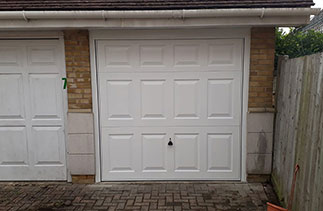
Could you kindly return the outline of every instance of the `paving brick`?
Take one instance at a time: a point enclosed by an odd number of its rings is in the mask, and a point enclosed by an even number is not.
[[[267,201],[278,204],[271,186],[267,184],[255,183],[246,184],[244,183],[232,183],[224,184],[208,182],[151,182],[147,183],[102,183],[93,185],[85,184],[55,183],[0,183],[0,210],[34,210],[38,211],[45,210],[89,210],[93,211],[98,210],[242,210],[265,210],[265,205]]]

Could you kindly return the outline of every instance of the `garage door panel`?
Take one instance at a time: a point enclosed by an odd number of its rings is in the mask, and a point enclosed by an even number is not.
[[[48,73],[56,73],[64,68],[64,64],[62,63],[60,55],[61,55],[60,50],[56,43],[52,45],[49,44],[52,42],[48,43],[44,42],[42,43],[30,43],[27,47],[27,62],[28,72],[31,73],[37,73],[41,74]]]
[[[175,43],[173,47],[174,51],[174,67],[177,68],[181,68],[198,67],[203,65],[202,56],[203,48],[201,44],[195,43],[193,44],[190,42],[185,43],[185,41],[179,41]]]
[[[200,88],[201,90],[200,83],[201,83],[199,79],[175,79],[174,82],[174,119],[200,119],[201,117],[201,111]]]
[[[0,72],[0,100],[1,98],[0,105],[0,121],[5,119],[10,120],[24,119],[25,117],[24,104],[24,100],[23,96],[24,96],[22,80],[22,74],[1,74]]]
[[[199,172],[200,170],[200,134],[198,133],[175,133],[174,138],[174,145],[175,157],[174,161],[175,167],[175,172]]]
[[[29,74],[30,86],[30,91],[32,107],[32,116],[33,120],[46,119],[46,120],[51,119],[62,119],[62,100],[61,102],[62,97],[60,92],[56,91],[60,89],[61,82],[60,84],[61,79],[59,74]]]
[[[107,116],[109,120],[133,120],[134,118],[133,98],[134,86],[134,81],[132,80],[107,80],[106,83],[106,89],[107,97],[106,95],[107,107]]]
[[[168,58],[169,54],[169,48],[166,44],[162,45],[156,45],[155,43],[149,44],[149,42],[144,43],[146,44],[139,44],[139,59],[140,67],[144,69],[159,70],[163,70],[159,68],[163,68],[168,67],[170,66],[170,62]]]
[[[107,136],[104,141],[103,147],[108,150],[106,161],[108,161],[108,163],[103,163],[103,165],[107,168],[109,172],[134,172],[135,170],[134,161],[134,153],[135,140],[134,133],[127,133],[117,134],[111,133],[113,134],[107,134]]]
[[[235,83],[233,78],[231,79],[209,79],[208,82],[207,93],[208,91],[208,101],[207,105],[208,109],[207,108],[208,114],[208,119],[213,120],[219,118],[229,118],[233,119],[234,118],[234,114],[232,113],[236,111],[235,105],[237,105],[236,98],[238,102],[239,101],[239,97],[238,90],[234,89]]]
[[[232,154],[233,156],[232,147],[232,134],[214,134],[210,133],[212,134],[208,134],[208,171],[226,170],[231,171],[232,171]]]
[[[132,55],[132,46],[122,45],[118,45],[120,46],[106,46],[105,50],[106,58],[106,64],[105,62],[106,67],[129,67],[133,66],[132,59],[131,61]]]
[[[56,46],[29,46],[27,49],[27,57],[28,65],[33,66],[38,66],[43,65],[45,66],[56,65],[57,61],[57,50]]]
[[[61,127],[32,127],[32,150],[34,150],[34,160],[35,166],[64,166],[64,145],[65,145],[63,137],[63,131]]]
[[[4,47],[0,47],[0,66],[2,67],[6,67],[8,68],[13,67],[15,68],[19,66],[22,66],[22,55],[21,55],[23,51],[21,50],[24,50],[18,47],[6,46],[2,46]]]
[[[142,171],[145,172],[167,172],[167,144],[166,146],[167,140],[167,134],[165,133],[150,133],[146,134],[141,134],[142,140]]]
[[[24,166],[29,165],[28,154],[27,137],[26,128],[24,127],[0,127],[0,167],[7,166]]]
[[[212,129],[207,132],[207,172],[212,173],[221,173],[225,175],[230,175],[237,178],[240,176],[240,154],[241,156],[240,147],[240,132],[239,127],[227,127],[220,130],[216,130]]]
[[[141,80],[141,118],[145,120],[153,119],[154,120],[166,119],[167,116],[166,111],[167,111],[166,80]]]
[[[121,72],[132,72],[134,71],[133,67],[138,67],[139,65],[139,50],[138,45],[132,42],[126,41],[122,42],[111,42],[103,43],[102,48],[98,49],[98,54],[103,56],[104,58],[98,63],[99,67],[99,69],[103,72],[116,72],[114,71]]]
[[[241,40],[237,39],[218,39],[220,40],[215,40],[211,42],[208,46],[208,67],[216,69],[227,70],[242,71],[242,44]]]

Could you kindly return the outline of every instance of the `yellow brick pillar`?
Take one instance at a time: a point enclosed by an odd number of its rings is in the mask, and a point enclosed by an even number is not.
[[[273,79],[274,67],[275,45],[275,27],[256,27],[251,29],[250,70],[249,96],[248,107],[249,112],[247,117],[248,121],[247,130],[248,130],[247,139],[247,165],[248,181],[258,179],[256,180],[268,179],[271,172],[272,160],[273,128],[274,111],[273,104]]]
[[[274,64],[275,50],[275,28],[272,27],[268,28],[251,28],[251,39],[250,72],[249,99],[249,106],[250,110],[257,109],[262,109],[264,110],[273,108],[272,103],[273,81]]]
[[[64,30],[65,48],[65,55],[67,78],[68,106],[68,128],[67,148],[68,154],[67,158],[68,164],[68,171],[73,183],[94,183],[95,173],[94,141],[93,128],[92,97],[90,61],[89,40],[89,34],[88,30]]]
[[[65,56],[66,64],[67,80],[68,100],[68,104],[69,112],[92,112],[92,103],[91,78],[90,63],[89,40],[89,35],[87,30],[72,30],[70,31],[64,31],[65,47]]]

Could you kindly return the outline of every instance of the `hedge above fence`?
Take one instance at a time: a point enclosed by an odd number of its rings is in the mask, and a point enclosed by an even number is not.
[[[293,29],[290,33],[286,33],[281,29],[276,29],[276,56],[283,55],[288,55],[290,59],[291,58],[301,57],[302,56],[314,54],[323,51],[323,33],[311,30],[310,30],[306,32],[297,31],[297,29]]]

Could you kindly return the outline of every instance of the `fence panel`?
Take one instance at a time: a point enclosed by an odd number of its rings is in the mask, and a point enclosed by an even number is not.
[[[277,82],[277,92],[276,107],[277,111],[275,121],[274,150],[272,179],[276,190],[280,199],[287,205],[288,198],[292,183],[294,166],[299,163],[300,169],[297,178],[293,207],[294,211],[314,211],[323,209],[323,53],[293,59],[289,59],[285,57],[280,58]]]

